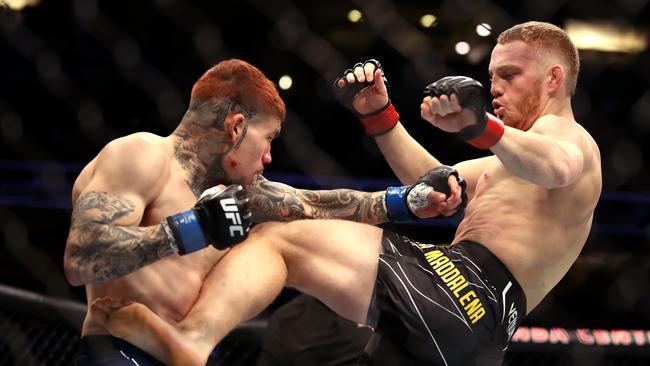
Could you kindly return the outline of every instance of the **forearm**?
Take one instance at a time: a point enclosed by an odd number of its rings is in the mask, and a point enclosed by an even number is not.
[[[66,274],[71,283],[77,285],[101,282],[117,278],[128,274],[171,254],[177,253],[169,243],[162,225],[158,225],[146,227],[122,227],[94,222],[90,222],[78,226],[70,232],[66,249]]]
[[[386,160],[395,174],[403,184],[412,184],[429,170],[442,165],[437,159],[436,159],[415,140],[408,133],[399,122],[392,130],[385,134],[376,137],[375,140]]]
[[[537,133],[524,132],[510,127],[506,127],[503,137],[491,150],[512,174],[536,184],[550,189],[565,186],[575,181],[581,170],[582,164],[579,152],[571,153],[570,147],[564,146],[558,141]]]
[[[248,193],[251,200],[251,208],[254,222],[275,221],[287,221],[303,219],[342,219],[365,223],[374,225],[388,221],[385,202],[385,192],[368,193],[345,189],[318,191],[299,190],[285,185],[272,182],[266,182],[248,188]]]

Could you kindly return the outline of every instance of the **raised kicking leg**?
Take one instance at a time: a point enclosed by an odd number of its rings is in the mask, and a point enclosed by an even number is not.
[[[340,315],[359,323],[365,322],[375,282],[381,243],[382,230],[373,226],[346,221],[326,220],[311,220],[286,223],[267,223],[256,227],[247,240],[233,248],[215,267],[206,279],[200,297],[185,318],[177,324],[168,323],[140,304],[133,304],[117,309],[109,309],[105,317],[109,331],[115,336],[124,339],[146,351],[163,362],[175,365],[204,365],[215,345],[238,324],[255,316],[271,303],[286,284],[319,299]]]

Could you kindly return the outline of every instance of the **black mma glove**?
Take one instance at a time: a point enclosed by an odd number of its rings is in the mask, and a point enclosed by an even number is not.
[[[251,226],[252,213],[249,208],[249,199],[245,197],[245,189],[240,185],[231,185],[224,189],[213,187],[204,191],[195,205],[192,209],[168,217],[162,223],[170,243],[178,248],[179,254],[184,255],[204,248],[211,244],[218,249],[222,250],[232,246],[244,240],[247,236]]]
[[[355,113],[360,120],[366,135],[375,136],[381,135],[393,129],[399,120],[399,115],[392,104],[390,98],[389,89],[389,85],[379,62],[374,59],[370,59],[362,63],[357,63],[350,69],[345,70],[342,77],[334,81],[334,88],[337,96],[343,105]],[[385,85],[387,90],[388,100],[386,105],[380,109],[367,114],[359,114],[353,106],[354,97],[362,90],[375,84],[371,82],[366,81],[362,82],[357,81],[353,84],[348,84],[346,80],[347,74],[352,73],[354,76],[354,68],[359,67],[364,68],[367,63],[375,64],[376,69],[381,69],[381,76]],[[346,85],[342,88],[338,86],[339,80],[344,80]]]
[[[482,149],[488,149],[497,143],[504,134],[504,123],[494,116],[486,112],[486,101],[482,85],[477,81],[468,77],[462,76],[451,76],[442,78],[426,87],[424,91],[424,96],[439,97],[443,95],[457,94],[460,106],[469,109],[475,114],[477,123],[464,128],[456,134],[473,146]]]
[[[454,216],[461,212],[467,204],[466,183],[454,168],[447,166],[441,166],[430,170],[414,184],[409,186],[395,187],[389,187],[386,192],[386,205],[389,218],[391,222],[414,222],[420,219],[414,213],[415,207],[427,205],[427,202],[416,202],[416,197],[410,194],[413,189],[419,185],[423,184],[433,188],[434,191],[444,193],[448,197],[452,194],[448,181],[450,174],[455,176],[461,188],[461,193],[462,203],[457,207],[457,211]]]

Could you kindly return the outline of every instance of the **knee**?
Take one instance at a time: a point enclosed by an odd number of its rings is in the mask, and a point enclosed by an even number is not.
[[[282,229],[281,231],[282,226],[287,224],[280,222],[263,222],[265,223],[258,224],[251,228],[251,230],[249,234],[249,238],[254,238],[262,236],[266,238],[272,238],[281,235]]]
[[[296,229],[291,222],[267,222],[260,224],[253,227],[249,235],[249,240],[258,243],[263,243],[272,247],[277,251],[283,253],[287,251],[288,247],[292,246],[296,240]]]

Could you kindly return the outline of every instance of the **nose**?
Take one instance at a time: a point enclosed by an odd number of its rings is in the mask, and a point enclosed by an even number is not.
[[[263,164],[269,164],[273,161],[272,160],[270,149],[268,151],[263,154],[262,159]]]
[[[502,88],[501,88],[496,80],[494,80],[491,82],[490,91],[491,95],[496,98],[497,97],[501,96],[503,92]]]

